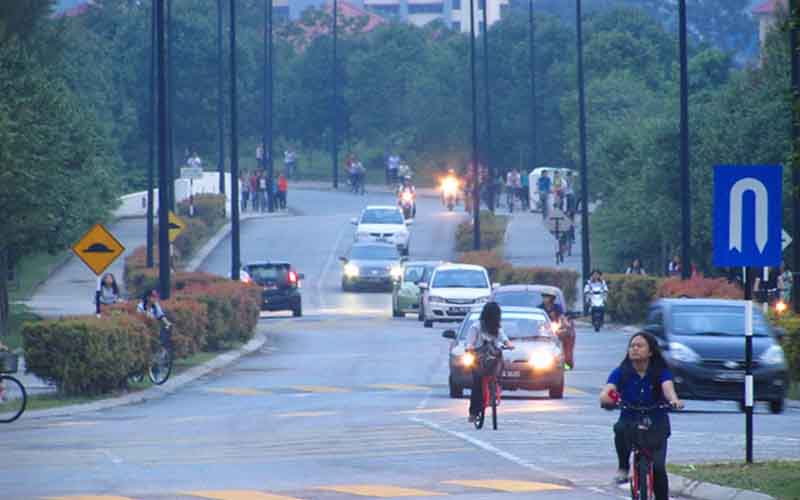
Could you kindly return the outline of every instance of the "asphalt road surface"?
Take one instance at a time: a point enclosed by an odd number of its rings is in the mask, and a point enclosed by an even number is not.
[[[442,328],[424,329],[415,317],[391,319],[390,293],[341,293],[339,260],[353,240],[350,221],[366,203],[392,203],[390,195],[353,196],[342,193],[307,191],[290,193],[290,205],[301,213],[297,217],[249,220],[242,224],[242,260],[287,258],[304,274],[304,318],[294,319],[283,313],[264,314],[258,328],[268,332],[268,342],[260,351],[165,398],[137,405],[67,418],[23,419],[0,429],[0,499],[67,498],[105,500],[195,499],[252,500],[395,498],[433,498],[511,500],[526,498],[626,498],[626,491],[609,484],[615,468],[611,426],[617,415],[599,409],[596,396],[608,373],[623,357],[628,334],[610,327],[597,334],[583,327],[577,332],[576,369],[568,374],[565,399],[549,400],[544,392],[506,392],[500,408],[499,430],[475,430],[466,420],[468,402],[447,397],[447,341],[440,336]],[[686,412],[673,415],[669,459],[673,462],[740,459],[744,456],[744,418],[732,403],[688,402]],[[453,229],[464,213],[445,213],[435,199],[422,200],[412,232],[411,257],[453,259]],[[760,407],[756,417],[755,458],[800,458],[800,410],[791,408],[781,415],[772,415]],[[227,275],[231,264],[226,243],[203,264],[206,271]]]

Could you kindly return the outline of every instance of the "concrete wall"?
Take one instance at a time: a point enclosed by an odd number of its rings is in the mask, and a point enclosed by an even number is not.
[[[187,179],[176,179],[175,184],[175,190],[176,202],[182,201],[188,198],[192,194],[196,195],[206,193],[218,194],[218,190],[219,174],[215,172],[204,172],[203,178],[191,182]],[[114,212],[114,216],[118,218],[129,217],[145,217],[147,210],[147,191],[142,191],[125,195],[120,198],[121,204],[119,208]],[[230,216],[231,211],[229,194],[231,191],[230,174],[225,172],[225,189],[228,194],[226,206],[226,213]],[[154,189],[154,213],[157,214],[158,206],[158,189]]]

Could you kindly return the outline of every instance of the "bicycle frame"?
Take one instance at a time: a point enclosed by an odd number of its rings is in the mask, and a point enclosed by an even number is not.
[[[654,460],[653,451],[648,448],[640,446],[635,438],[631,443],[633,459],[633,469],[630,480],[631,492],[631,498],[634,500],[650,500],[655,498],[654,487]],[[633,405],[621,404],[619,408],[633,411],[637,413],[635,424],[637,432],[646,432],[651,429],[652,423],[649,419],[649,415],[652,411],[660,409],[671,409],[670,405],[661,403],[653,406],[643,407],[638,407]]]

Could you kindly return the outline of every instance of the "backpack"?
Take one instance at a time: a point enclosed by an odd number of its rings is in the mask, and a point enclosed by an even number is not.
[[[502,351],[495,343],[484,339],[484,340],[481,346],[475,349],[477,360],[478,361],[476,369],[477,373],[481,376],[488,376],[497,375],[502,365]]]

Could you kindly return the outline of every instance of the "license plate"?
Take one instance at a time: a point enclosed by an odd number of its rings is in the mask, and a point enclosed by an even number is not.
[[[520,371],[503,371],[503,377],[508,378],[519,378],[520,376]]]
[[[717,381],[724,382],[740,382],[744,381],[745,375],[744,371],[736,371],[732,372],[720,372],[713,378]]]
[[[454,313],[465,314],[470,311],[468,307],[456,307],[449,310]]]

